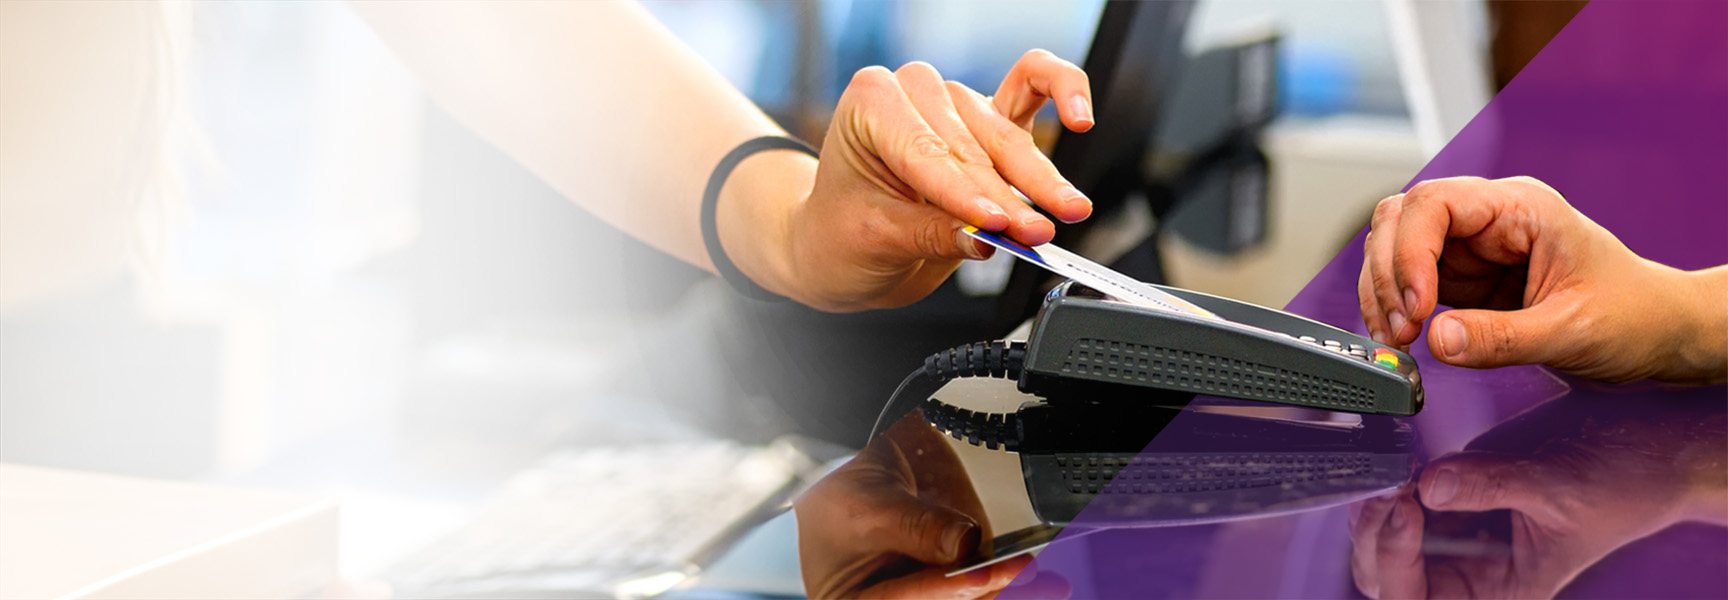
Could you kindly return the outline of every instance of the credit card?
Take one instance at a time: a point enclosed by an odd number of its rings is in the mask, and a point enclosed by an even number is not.
[[[1202,317],[1217,319],[1216,315],[1187,301],[1120,273],[1077,254],[1049,243],[1034,247],[1027,246],[1002,235],[967,226],[963,230],[970,236],[1066,278],[1071,279],[1117,300],[1146,307],[1189,314]]]
[[[950,566],[946,576],[951,577],[983,568],[987,566],[1005,561],[1013,557],[1038,551],[1053,542],[1065,527],[1043,524],[1039,524],[993,538],[987,552],[961,559],[957,564]],[[1076,529],[1063,539],[1068,541],[1103,529]]]

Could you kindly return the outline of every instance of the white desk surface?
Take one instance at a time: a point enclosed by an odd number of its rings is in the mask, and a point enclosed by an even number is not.
[[[316,591],[335,577],[336,509],[330,502],[287,495],[0,463],[0,598],[191,597],[290,597]]]

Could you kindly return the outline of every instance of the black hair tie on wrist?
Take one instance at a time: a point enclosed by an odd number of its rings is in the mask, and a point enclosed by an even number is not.
[[[730,174],[743,160],[759,152],[774,150],[797,150],[819,158],[817,150],[797,139],[780,136],[765,136],[749,140],[741,144],[728,153],[715,168],[708,181],[703,196],[700,215],[702,232],[707,252],[718,273],[740,295],[760,301],[777,302],[786,299],[765,289],[750,279],[729,260],[721,244],[717,229],[717,203],[721,190]]]

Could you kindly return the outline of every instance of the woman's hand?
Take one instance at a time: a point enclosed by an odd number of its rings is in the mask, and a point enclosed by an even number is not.
[[[924,297],[950,275],[962,259],[988,257],[992,250],[961,232],[968,223],[988,231],[1001,231],[1031,246],[1047,242],[1054,236],[1054,224],[1018,198],[1015,188],[1054,217],[1070,223],[1090,215],[1091,201],[1064,179],[1034,144],[1030,131],[1033,116],[1047,99],[1055,99],[1062,122],[1073,131],[1087,131],[1093,124],[1088,79],[1080,69],[1044,50],[1029,51],[1011,70],[992,99],[954,82],[946,82],[931,65],[917,61],[892,72],[877,66],[858,71],[838,103],[809,195],[786,209],[783,222],[762,217],[734,220],[731,237],[724,213],[720,224],[723,244],[748,275],[768,288],[820,309],[842,311],[906,305]],[[753,266],[736,257],[758,256]],[[744,247],[768,243],[767,252]]]
[[[1495,180],[1460,177],[1421,182],[1404,194],[1384,199],[1375,210],[1359,282],[1360,310],[1373,338],[1384,343],[1408,347],[1439,303],[1458,308],[1435,316],[1427,341],[1434,357],[1450,364],[1480,368],[1520,364],[1545,364],[1576,375],[1613,381],[1653,378],[1681,382],[1722,382],[1728,373],[1728,358],[1724,354],[1728,325],[1728,267],[1687,273],[1639,257],[1605,229],[1588,219],[1543,182],[1524,177]]]
[[[1030,558],[1017,558],[954,577],[945,576],[949,565],[979,553],[992,534],[980,501],[960,460],[941,434],[924,422],[921,413],[914,411],[864,448],[856,457],[814,486],[795,502],[802,576],[809,598],[978,598],[991,596],[1009,584],[1028,563]]]

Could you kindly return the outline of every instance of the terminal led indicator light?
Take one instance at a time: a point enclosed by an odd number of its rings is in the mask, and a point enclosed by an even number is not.
[[[1392,351],[1382,348],[1377,348],[1374,352],[1373,361],[1378,364],[1389,369],[1397,369],[1399,362],[1398,358]]]

